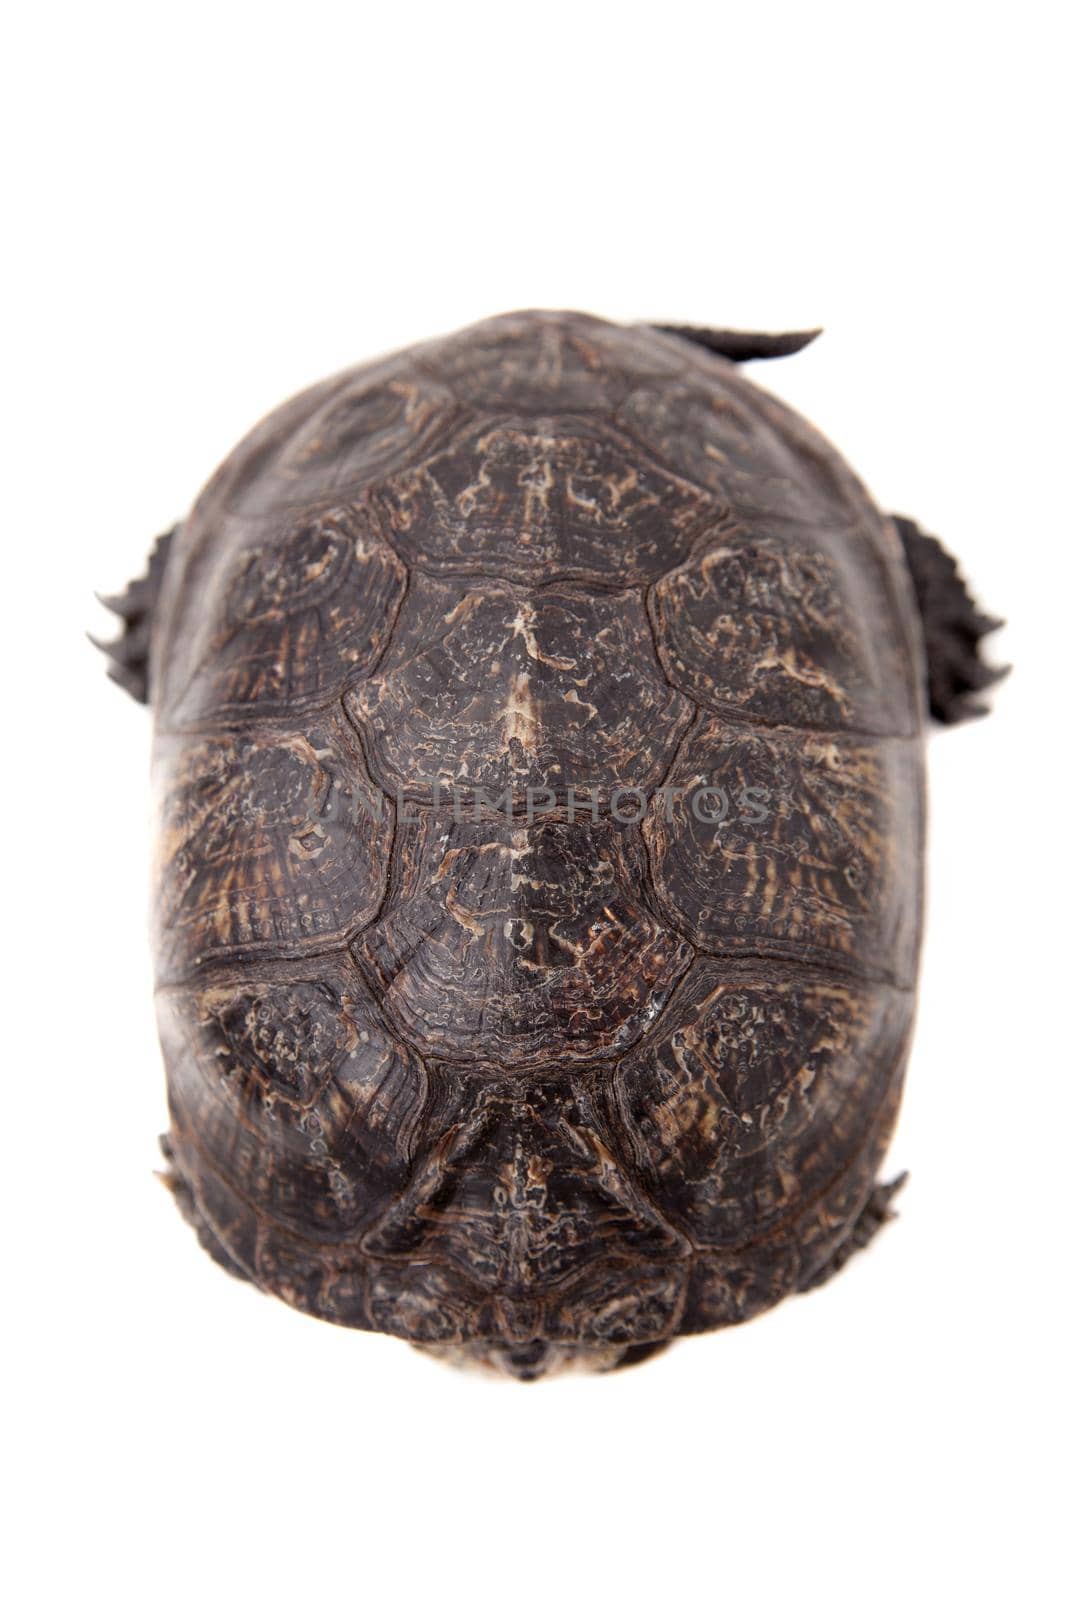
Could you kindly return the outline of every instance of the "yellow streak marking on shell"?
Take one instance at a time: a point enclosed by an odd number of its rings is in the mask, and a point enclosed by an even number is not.
[[[528,527],[544,524],[549,512],[549,496],[555,482],[550,456],[556,442],[551,436],[538,435],[533,442],[539,453],[519,475],[519,480],[524,490],[524,519]]]
[[[798,662],[795,649],[791,647],[783,651],[777,651],[769,647],[753,664],[753,673],[781,670],[805,686],[825,690],[843,709],[847,709],[848,697],[831,676],[815,667],[804,667]]]
[[[536,747],[534,735],[537,723],[537,717],[530,691],[530,674],[521,672],[512,675],[509,684],[509,695],[503,710],[503,722],[501,737],[503,747],[508,748],[513,740],[517,740],[526,752],[532,753]]]
[[[574,669],[577,664],[575,657],[553,657],[544,652],[538,643],[534,629],[535,609],[529,602],[520,602],[515,616],[508,625],[508,630],[514,638],[522,638],[527,655],[531,659],[561,671],[569,671]]]

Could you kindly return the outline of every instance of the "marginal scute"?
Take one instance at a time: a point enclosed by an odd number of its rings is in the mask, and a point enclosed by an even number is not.
[[[682,561],[697,537],[722,521],[727,509],[722,499],[673,477],[598,420],[552,416],[527,419],[516,417],[477,421],[454,432],[443,449],[379,486],[370,494],[386,535],[408,564],[446,577],[477,574],[543,584],[569,578],[620,585],[643,585]]]
[[[639,869],[643,858],[635,826],[614,822],[544,821],[525,828],[499,819],[457,819],[447,810],[426,810],[399,822],[390,895],[378,920],[356,941],[353,950],[370,977],[390,1021],[424,1054],[515,1067],[601,1057],[622,1051],[651,1024],[690,958],[687,941],[659,922],[647,903]]]
[[[375,1263],[369,1272],[366,1300],[369,1323],[378,1331],[414,1342],[432,1345],[471,1341],[477,1337],[484,1312],[484,1301],[474,1286],[459,1274],[433,1262],[420,1262],[416,1270],[407,1260],[394,1265]]]
[[[760,1314],[799,1289],[801,1272],[799,1247],[787,1229],[734,1254],[699,1252],[695,1257],[689,1281],[686,1306],[679,1332],[694,1333],[736,1325]]]
[[[155,777],[159,795],[157,941],[159,977],[169,982],[187,975],[209,958],[295,955],[338,945],[364,925],[377,910],[384,892],[393,820],[393,805],[369,782],[359,749],[338,720],[308,724],[301,734],[265,728],[222,735],[174,737],[157,742]]]
[[[720,361],[697,354],[692,358],[701,370],[683,381],[637,387],[616,415],[617,425],[681,476],[724,495],[736,515],[760,519],[785,518],[792,522],[841,529],[859,518],[870,519],[877,538],[880,520],[853,474],[814,429]]]
[[[357,508],[343,505],[285,516],[238,548],[220,576],[222,602],[193,621],[189,650],[192,667],[187,681],[170,678],[160,715],[173,727],[269,716],[327,702],[375,664],[394,626],[405,590],[406,574],[402,563],[374,532]]]
[[[634,1347],[671,1338],[678,1331],[689,1273],[690,1263],[649,1265],[647,1256],[644,1261],[609,1259],[588,1270],[566,1298],[550,1308],[545,1320],[544,1334],[564,1345],[596,1349],[599,1345]]]
[[[483,788],[494,798],[507,789],[524,806],[527,791],[548,790],[537,801],[542,809],[565,800],[568,786],[585,796],[598,789],[606,810],[616,789],[654,787],[693,711],[686,698],[666,685],[655,656],[647,615],[640,595],[631,591],[593,595],[571,584],[538,591],[488,581],[475,589],[416,575],[400,635],[375,675],[352,691],[344,701],[357,726],[367,733],[373,767],[386,787],[426,802],[436,784],[447,795],[460,788]]]
[[[657,889],[673,920],[698,948],[711,954],[745,952],[824,960],[910,986],[913,981],[919,908],[922,831],[919,756],[912,742],[779,728],[746,728],[703,713],[686,738],[645,828]]]
[[[644,329],[622,329],[599,319],[567,313],[514,313],[485,321],[446,339],[421,346],[416,352],[420,367],[435,374],[467,405],[482,409],[551,407],[560,412],[588,410],[608,416],[638,381],[674,376],[685,369],[677,351]]]
[[[272,482],[273,464],[286,443],[310,419],[350,383],[352,375],[342,371],[298,393],[263,417],[248,433],[216,470],[198,497],[190,521],[199,524],[200,538],[206,538],[212,523],[232,509],[242,506],[248,496],[257,497],[271,509],[271,498],[263,487]],[[361,372],[362,382],[369,377],[370,371],[365,367]]]
[[[399,469],[446,426],[456,407],[446,388],[414,370],[406,357],[397,357],[346,375],[324,395],[321,402],[290,431],[277,433],[274,452],[254,477],[246,477],[230,491],[227,507],[246,517],[274,513],[280,505],[301,506],[348,496]]]

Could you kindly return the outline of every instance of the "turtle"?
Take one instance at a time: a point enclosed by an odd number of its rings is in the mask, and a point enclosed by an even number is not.
[[[925,727],[975,716],[998,673],[980,654],[995,621],[978,610],[952,558],[911,519],[882,514],[852,470],[812,426],[741,373],[744,362],[797,353],[816,336],[609,322],[581,312],[505,314],[346,371],[303,392],[262,421],[215,472],[187,517],[156,543],[146,574],[109,603],[125,626],[108,649],[113,677],[154,712],[156,1004],[170,1101],[165,1180],[208,1253],[231,1272],[308,1314],[529,1379],[568,1365],[611,1371],[653,1355],[675,1338],[737,1324],[832,1277],[887,1221],[900,1180],[880,1176],[901,1096],[913,1019],[922,912]]]

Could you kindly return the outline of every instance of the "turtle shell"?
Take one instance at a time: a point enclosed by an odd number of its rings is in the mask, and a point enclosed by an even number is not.
[[[159,886],[155,941],[176,1185],[216,1256],[297,1307],[334,1321],[537,1369],[555,1351],[609,1357],[750,1317],[827,1270],[869,1197],[896,1115],[913,1007],[921,896],[922,776],[918,623],[897,533],[821,436],[717,356],[669,334],[558,312],[496,319],[320,384],[267,418],[218,470],[171,544],[152,649]]]

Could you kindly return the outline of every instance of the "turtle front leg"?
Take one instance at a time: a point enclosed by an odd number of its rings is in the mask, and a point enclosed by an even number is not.
[[[922,622],[927,663],[927,691],[930,714],[941,723],[952,724],[986,713],[989,708],[974,697],[1005,676],[1009,667],[990,667],[981,657],[981,641],[1002,624],[982,614],[971,599],[956,562],[936,539],[922,531],[913,520],[893,515],[910,572]]]
[[[149,660],[152,626],[170,546],[177,527],[159,537],[154,545],[144,576],[131,582],[121,595],[100,598],[102,603],[123,621],[123,630],[115,640],[106,643],[94,638],[92,642],[110,658],[108,676],[144,705],[150,699]]]
[[[849,1235],[836,1249],[829,1260],[798,1286],[798,1292],[803,1293],[820,1286],[838,1273],[856,1252],[866,1247],[883,1226],[895,1216],[891,1202],[907,1180],[907,1173],[901,1173],[891,1181],[877,1184],[857,1218]]]

